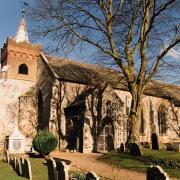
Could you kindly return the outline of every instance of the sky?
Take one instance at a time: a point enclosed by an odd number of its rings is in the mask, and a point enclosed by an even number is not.
[[[6,41],[7,37],[15,37],[16,33],[17,32],[21,16],[22,7],[22,3],[20,3],[24,0],[0,0],[0,47],[3,47],[3,45]],[[73,52],[67,57],[71,59],[80,61],[85,62],[87,61],[87,53],[81,54],[78,52]],[[26,23],[28,29],[28,18],[25,17]],[[31,0],[24,1],[30,4],[31,2]],[[29,38],[30,42],[32,42],[31,39],[30,35]],[[41,41],[37,42],[35,43],[41,43]]]
[[[20,19],[22,12],[21,14],[22,8],[22,0],[0,0],[0,46],[1,48],[6,41],[7,37],[15,37],[19,24]],[[68,56],[68,58],[84,62],[93,63],[88,61],[88,56],[89,58],[91,53],[90,49],[84,51],[84,54],[77,51],[75,51]],[[175,59],[179,61],[180,57],[180,48],[176,48],[178,49],[171,50],[168,55],[168,56],[166,57]],[[29,4],[33,1],[29,0],[24,0]],[[28,23],[29,25],[27,18],[26,19],[27,26],[28,28]],[[178,72],[179,76],[180,76],[180,71]],[[31,37],[29,37],[31,43]],[[39,43],[41,43],[40,40]]]
[[[18,27],[21,15],[22,6],[21,5],[22,0],[0,0],[0,47],[2,47],[8,36],[9,37],[15,37]],[[177,50],[170,51],[168,56],[173,58],[178,59],[180,58],[180,53],[179,49]],[[77,53],[76,55],[75,53],[70,55],[73,58],[83,59],[83,54],[82,57],[77,55],[79,54]],[[32,2],[30,0],[26,0],[27,4],[28,3]],[[28,27],[28,22],[26,19],[26,21]],[[29,36],[30,40],[31,42],[31,38]]]
[[[21,7],[20,0],[0,0],[0,47],[2,47],[8,36],[13,37],[17,34],[16,33],[19,23],[21,14]]]

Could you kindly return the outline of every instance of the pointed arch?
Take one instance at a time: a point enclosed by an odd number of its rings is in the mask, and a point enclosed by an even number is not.
[[[111,117],[107,116],[103,118],[100,126],[101,126],[99,130],[98,143],[98,151],[103,152],[110,151],[114,149],[114,136],[115,132],[114,129],[114,125]]]
[[[143,136],[145,129],[145,125],[144,112],[145,111],[141,110],[140,119],[140,126],[139,130],[140,134],[142,134]]]
[[[167,110],[166,106],[162,105],[160,105],[158,111],[158,122],[159,130],[159,134],[166,134],[167,132]]]

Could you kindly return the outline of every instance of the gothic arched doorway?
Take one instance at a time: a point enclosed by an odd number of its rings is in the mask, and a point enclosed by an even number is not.
[[[83,131],[84,121],[82,116],[78,115],[76,116],[70,117],[66,117],[68,124],[66,125],[67,129],[66,127],[67,142],[68,144],[67,143],[67,148],[70,150],[76,150],[80,152],[83,152]]]
[[[114,130],[112,125],[110,124],[112,123],[107,123],[109,124],[106,124],[102,130],[98,139],[98,151],[104,152],[113,150],[114,148]]]

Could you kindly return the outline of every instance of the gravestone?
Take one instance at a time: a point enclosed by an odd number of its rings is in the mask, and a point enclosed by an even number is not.
[[[56,161],[56,165],[57,175],[57,180],[69,180],[68,169],[68,167],[64,161]]]
[[[147,176],[146,180],[169,180],[169,177],[167,173],[165,172],[164,171],[160,166],[151,166],[147,169],[146,178]]]
[[[16,171],[18,175],[22,175],[22,167],[20,159],[17,159],[16,170]]]
[[[129,152],[131,155],[138,156],[142,156],[142,152],[138,144],[136,143],[129,143]]]
[[[11,156],[9,156],[9,164],[12,165],[13,157]]]
[[[120,152],[124,152],[125,151],[125,147],[123,143],[121,143],[120,148],[119,147]]]
[[[24,159],[23,170],[23,176],[31,180],[32,180],[32,174],[30,161],[28,159]]]
[[[21,155],[20,160],[20,167],[21,165],[20,171],[20,175],[23,176],[24,176],[24,170],[25,172],[24,167],[24,159]]]
[[[51,158],[47,161],[48,167],[48,179],[51,180],[57,180],[56,167],[56,163],[54,159],[52,158]]]
[[[151,135],[152,143],[152,150],[159,150],[159,148],[158,137],[156,133],[154,133]]]
[[[15,156],[14,158],[14,169],[16,170],[18,164],[18,160]]]
[[[14,157],[11,157],[10,160],[11,163],[10,163],[12,166],[14,170],[15,167],[15,161]]]
[[[114,150],[114,140],[112,135],[107,135],[106,140],[108,153],[109,152],[111,151]]]
[[[86,180],[100,180],[100,179],[96,174],[95,172],[90,172],[86,174]]]
[[[6,154],[6,161],[9,165],[10,161],[10,156],[8,151],[7,150],[5,156]]]

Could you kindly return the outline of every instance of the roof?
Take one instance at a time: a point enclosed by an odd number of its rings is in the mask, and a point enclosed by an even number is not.
[[[58,78],[62,80],[68,81],[85,84],[91,84],[89,83],[95,84],[99,84],[105,81],[109,83],[114,87],[119,86],[117,87],[126,88],[126,86],[124,86],[125,81],[124,80],[124,76],[118,72],[112,69],[105,68],[100,66],[90,64],[82,63],[75,61],[74,61],[67,59],[56,57],[46,56],[47,59],[52,69]],[[119,83],[119,81],[120,80],[123,82]]]
[[[45,56],[45,57],[48,61],[49,66],[57,78],[61,80],[66,81],[85,84],[90,84],[97,85],[103,83],[101,82],[106,82],[111,85],[112,88],[117,89],[128,91],[128,88],[124,77],[122,73],[119,72],[112,69],[106,68],[100,66],[73,61],[68,59],[51,56]],[[175,105],[180,106],[180,86],[178,86],[167,84],[163,82],[156,81],[152,81],[146,89],[144,94],[148,95],[165,98],[174,100]]]

